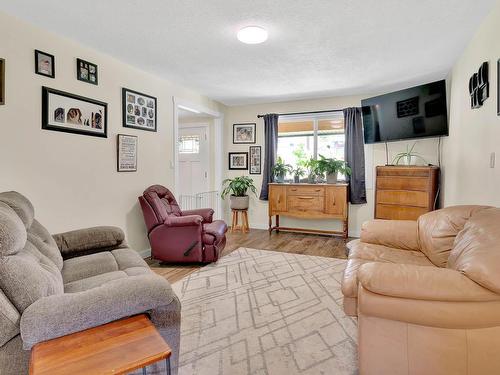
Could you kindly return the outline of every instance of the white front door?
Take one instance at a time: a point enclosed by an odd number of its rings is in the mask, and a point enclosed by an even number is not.
[[[184,126],[180,125],[179,132],[179,186],[181,195],[194,195],[198,193],[209,191],[209,170],[210,162],[208,132],[208,125],[192,126]]]

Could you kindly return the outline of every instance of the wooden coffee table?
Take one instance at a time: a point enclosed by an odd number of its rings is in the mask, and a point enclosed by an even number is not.
[[[166,360],[167,374],[170,375],[170,363],[171,349],[145,314],[116,321],[97,327],[44,342],[36,344],[31,351],[30,371],[31,375],[123,374],[142,368],[145,375],[147,366],[161,360]]]

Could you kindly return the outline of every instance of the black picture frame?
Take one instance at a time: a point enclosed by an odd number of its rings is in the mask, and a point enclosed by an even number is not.
[[[42,129],[96,137],[107,138],[107,103],[93,99],[42,86]],[[65,108],[57,108],[54,112],[54,119],[51,120],[50,116],[51,112],[49,108],[54,107],[50,101],[53,96],[58,96],[73,99],[75,105],[79,101],[91,104],[95,106],[95,112],[92,110],[83,111],[85,113],[91,111],[91,120],[85,118],[81,119],[82,115],[82,111],[77,107]],[[70,110],[78,110],[80,115],[79,118],[80,124],[67,122],[66,112],[69,115]],[[62,117],[58,121],[56,115],[58,110],[61,110]],[[99,114],[100,108],[104,108],[99,118],[93,114]],[[88,126],[88,130],[84,129]]]
[[[145,94],[126,88],[122,88],[122,123],[123,127],[155,132],[157,132],[157,98],[150,95]],[[132,108],[132,112],[130,112],[130,108]]]
[[[233,144],[255,144],[256,142],[256,123],[236,123],[238,124],[233,124]],[[242,139],[241,140],[242,135],[241,131],[238,131],[239,128],[243,130],[245,127],[247,132],[249,127],[251,131],[250,137],[250,140]]]
[[[262,161],[261,146],[250,146],[249,149],[249,174],[254,175],[260,175],[262,172]],[[258,157],[253,157],[253,152],[255,152],[255,155],[258,155]],[[258,164],[257,162],[258,159]]]
[[[229,152],[228,159],[228,169],[231,170],[248,170],[248,152]],[[235,156],[244,156],[244,166],[235,166],[232,162],[232,158]]]
[[[5,59],[1,58],[0,59],[0,105],[5,105]]]
[[[497,62],[497,115],[500,116],[500,58]]]
[[[34,53],[35,68],[35,72],[36,74],[51,78],[55,78],[55,59],[54,55],[39,50],[35,50]],[[45,72],[41,68],[39,64],[41,56],[44,56],[48,58],[50,62],[50,71]]]
[[[95,64],[79,58],[78,57],[76,61],[77,71],[77,79],[80,81],[95,85],[98,85],[98,66]]]
[[[126,134],[117,134],[117,172],[135,172],[137,171],[138,159],[138,137],[134,135]],[[126,138],[135,138],[135,156],[134,167],[132,168],[123,168],[121,164],[121,161],[123,156],[121,152],[121,142]]]

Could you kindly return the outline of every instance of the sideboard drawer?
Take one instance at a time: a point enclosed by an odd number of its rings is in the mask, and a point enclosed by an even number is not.
[[[301,186],[293,185],[295,186],[291,186],[287,187],[287,191],[289,195],[308,196],[324,196],[324,187],[318,186]]]
[[[376,204],[376,216],[378,219],[395,220],[416,220],[420,216],[428,212],[426,208],[419,207],[403,206],[394,205]]]
[[[428,207],[429,203],[429,196],[427,192],[423,191],[394,190],[377,190],[377,202],[381,204],[389,204],[410,206],[423,207]]]
[[[377,177],[377,189],[384,190],[400,190],[423,191],[427,191],[429,188],[429,181],[427,178],[415,177],[404,177],[382,176]]]
[[[314,211],[323,212],[324,208],[324,197],[310,196],[288,196],[288,211]]]

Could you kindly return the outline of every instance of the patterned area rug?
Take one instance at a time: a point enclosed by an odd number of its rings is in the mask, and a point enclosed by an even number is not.
[[[251,249],[241,248],[218,260],[217,264],[209,265],[175,283],[173,287],[182,302],[181,350],[179,375],[234,375],[357,374],[356,334],[357,336],[356,320],[346,316],[343,311],[340,281],[346,260]]]

